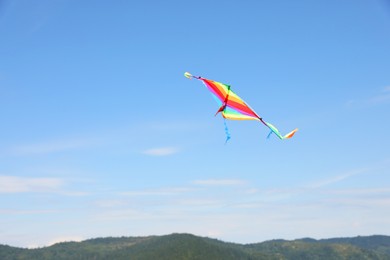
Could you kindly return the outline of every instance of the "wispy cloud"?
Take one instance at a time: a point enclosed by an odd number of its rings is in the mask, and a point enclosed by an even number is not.
[[[371,197],[356,198],[350,197],[352,198],[337,198],[329,199],[327,202],[333,206],[342,205],[340,206],[347,207],[370,208],[379,207],[388,208],[390,205],[390,198],[386,197],[373,198]]]
[[[387,86],[383,88],[383,92],[388,93],[390,93],[390,86]]]
[[[28,244],[22,246],[30,249],[34,249],[49,246],[51,246],[58,243],[65,242],[79,242],[84,240],[87,239],[81,236],[73,235],[67,235],[59,236],[57,237],[52,235],[48,235],[48,237],[40,237],[39,235],[39,239],[37,236],[30,238],[30,236],[26,236],[30,239]],[[22,240],[27,238],[22,236],[21,237],[15,236],[14,236],[17,241]]]
[[[93,144],[93,142],[86,140],[65,140],[61,141],[52,141],[32,144],[28,144],[11,147],[7,152],[12,155],[17,156],[34,155],[47,154],[54,153],[83,148],[87,147]]]
[[[203,180],[196,180],[192,182],[193,184],[203,186],[237,186],[244,185],[248,182],[247,181],[238,179],[207,179]]]
[[[2,175],[4,176],[0,176],[0,193],[13,193],[36,192],[48,192],[57,190],[64,186],[65,182],[63,179],[55,178],[30,178],[24,177],[6,176]]]
[[[102,208],[112,208],[125,206],[126,204],[124,200],[114,199],[109,199],[105,200],[101,200],[95,201],[95,205]]]
[[[350,195],[354,196],[363,195],[367,195],[371,196],[376,195],[390,195],[390,188],[366,188],[362,189],[348,189],[332,190],[327,192],[331,194],[342,195]]]
[[[390,86],[385,86],[387,87],[383,87],[376,95],[369,97],[365,99],[355,99],[347,101],[346,105],[349,107],[355,106],[358,105],[376,105],[388,102],[390,102]]]
[[[143,151],[142,153],[146,155],[155,156],[167,156],[175,154],[179,152],[179,149],[176,147],[162,147],[160,148],[153,148]]]
[[[163,195],[161,196],[170,195],[174,195],[181,194],[187,192],[193,191],[193,189],[189,187],[178,187],[174,188],[163,188],[153,189],[149,189],[134,191],[122,192],[121,195],[132,196],[158,196]]]
[[[390,87],[385,87],[384,89],[383,87],[382,93],[371,98],[368,101],[369,104],[375,104],[384,103],[390,101]]]
[[[49,214],[57,214],[61,212],[62,211],[56,210],[39,210],[41,209],[33,210],[29,210],[11,209],[0,209],[0,215],[30,215]]]
[[[86,239],[81,236],[61,236],[63,237],[58,237],[53,239],[46,244],[49,246],[59,243],[64,242],[79,242],[85,240],[83,239]],[[32,246],[32,248],[35,248],[37,246]]]
[[[164,187],[148,189],[137,190],[120,192],[119,195],[130,196],[163,196],[178,195],[182,196],[184,194],[189,194],[193,195],[202,192],[203,195],[205,191],[204,187],[205,189],[209,188],[222,187],[229,186],[227,187],[238,186],[244,186],[248,183],[246,180],[238,179],[206,179],[202,180],[193,180],[187,185],[175,187]],[[253,194],[259,191],[256,189],[249,189],[246,187],[242,193],[249,194]]]
[[[361,174],[367,172],[367,169],[357,169],[359,170],[352,171],[334,176],[327,179],[320,180],[312,183],[307,186],[307,188],[319,188],[333,184],[343,181],[356,175]]]

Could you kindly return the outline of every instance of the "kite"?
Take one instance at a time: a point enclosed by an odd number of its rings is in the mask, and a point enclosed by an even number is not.
[[[220,106],[215,116],[220,113],[224,119],[225,132],[226,136],[226,143],[231,137],[226,123],[226,119],[235,120],[255,120],[259,121],[267,127],[269,128],[270,132],[267,137],[268,139],[273,132],[278,138],[282,140],[291,138],[298,130],[297,128],[287,134],[283,136],[275,126],[269,123],[264,121],[251,107],[236,94],[231,90],[231,86],[223,83],[218,82],[198,76],[194,76],[185,71],[184,76],[189,79],[193,78],[202,81],[204,84],[213,95],[213,96]]]

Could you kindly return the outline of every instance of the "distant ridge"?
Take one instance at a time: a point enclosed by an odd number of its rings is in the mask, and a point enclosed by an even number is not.
[[[260,243],[244,244],[229,243],[214,239],[187,234],[173,234],[161,236],[135,237],[112,237],[91,239],[80,242],[63,242],[47,247],[35,249],[26,249],[13,247],[5,245],[0,245],[0,259],[9,260],[26,259],[30,260],[59,259],[104,259],[171,260],[180,259],[193,260],[225,260],[286,259],[299,260],[330,259],[373,259],[386,260],[390,259],[390,236],[377,235],[348,238],[335,238],[318,240],[306,238],[289,241],[285,240],[273,240]]]

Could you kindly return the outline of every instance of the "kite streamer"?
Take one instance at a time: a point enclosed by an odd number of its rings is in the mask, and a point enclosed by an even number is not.
[[[224,119],[225,133],[226,136],[225,145],[231,138],[228,127],[226,121],[226,119]]]

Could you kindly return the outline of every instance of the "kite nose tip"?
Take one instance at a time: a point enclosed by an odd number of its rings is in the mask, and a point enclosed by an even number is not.
[[[192,76],[189,72],[185,72],[184,75],[186,78],[191,79],[192,77]]]

